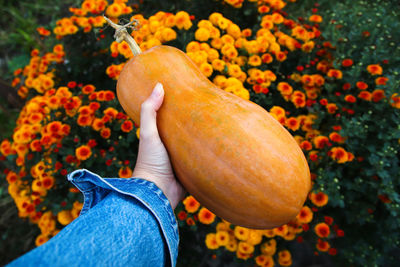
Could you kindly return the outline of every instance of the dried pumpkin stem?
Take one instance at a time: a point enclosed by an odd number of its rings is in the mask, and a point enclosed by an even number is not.
[[[105,16],[103,16],[109,25],[115,29],[116,30],[114,36],[114,37],[118,43],[120,43],[125,40],[128,44],[134,56],[138,55],[142,52],[140,48],[132,36],[127,32],[127,28],[132,28],[136,30],[139,23],[137,20],[133,20],[128,23],[124,25],[119,25],[113,22],[108,18]]]

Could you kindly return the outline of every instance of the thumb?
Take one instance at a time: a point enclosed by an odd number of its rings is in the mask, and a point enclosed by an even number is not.
[[[163,102],[164,95],[164,91],[163,87],[161,83],[157,83],[151,95],[142,103],[140,111],[140,138],[153,138],[158,136],[158,131],[156,121],[156,117],[158,109],[160,108]]]

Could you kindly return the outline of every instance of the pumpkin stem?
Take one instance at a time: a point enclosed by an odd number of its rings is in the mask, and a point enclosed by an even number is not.
[[[138,55],[142,52],[140,48],[132,36],[128,33],[126,29],[128,28],[132,28],[136,30],[139,23],[138,21],[134,19],[128,23],[124,25],[119,25],[113,22],[108,18],[105,16],[103,16],[109,25],[115,29],[116,30],[114,36],[114,37],[118,43],[120,43],[125,40],[128,44],[134,56]]]

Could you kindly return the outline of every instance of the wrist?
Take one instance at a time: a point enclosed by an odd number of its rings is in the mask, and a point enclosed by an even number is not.
[[[149,181],[153,183],[161,190],[168,200],[173,210],[175,209],[181,199],[179,199],[180,193],[175,185],[176,181],[163,181],[166,179],[160,179],[153,175],[141,172],[137,172],[133,171],[133,177],[143,179]]]

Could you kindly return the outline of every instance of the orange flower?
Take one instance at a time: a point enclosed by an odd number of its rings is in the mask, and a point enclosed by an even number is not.
[[[133,125],[132,121],[128,120],[126,120],[122,123],[121,128],[121,129],[123,132],[130,133],[128,132],[132,131],[133,127]]]
[[[344,139],[340,134],[336,132],[332,132],[329,136],[329,140],[330,138],[333,142],[342,143],[343,143]]]
[[[133,173],[132,169],[130,167],[126,166],[125,167],[121,167],[118,173],[119,177],[122,178],[131,178]]]
[[[40,234],[35,240],[35,244],[37,247],[47,242],[49,239],[48,235],[44,234]]]
[[[42,182],[43,187],[48,190],[49,188],[50,190],[53,186],[55,181],[53,177],[49,176],[48,176],[44,178]]]
[[[348,155],[346,151],[341,147],[335,147],[330,150],[330,154],[331,158],[335,160],[339,163],[344,163],[348,161]]]
[[[48,129],[50,133],[54,133],[55,134],[60,132],[62,127],[62,123],[59,121],[54,121],[52,122],[47,125],[47,129]]]
[[[312,22],[318,23],[322,22],[322,17],[319,15],[314,14],[309,17],[309,21]]]
[[[304,206],[300,211],[296,218],[299,223],[304,224],[311,222],[313,218],[313,213],[309,207],[308,206]]]
[[[378,102],[384,98],[385,98],[385,94],[383,90],[381,89],[377,89],[372,92],[372,101],[374,102]]]
[[[82,93],[85,94],[90,94],[95,91],[95,87],[92,85],[84,85],[86,86],[82,87]]]
[[[338,79],[342,79],[342,72],[340,70],[334,69],[330,69],[327,74],[328,77],[332,77]]]
[[[332,103],[327,104],[326,106],[328,113],[333,114],[338,110],[336,109],[338,109],[336,104]]]
[[[328,137],[324,136],[319,136],[315,137],[313,141],[316,148],[320,149],[326,146],[329,142],[329,141]]]
[[[299,120],[295,119],[297,118],[292,117],[290,118],[288,118],[285,122],[286,127],[293,131],[295,131],[299,129],[300,128],[300,124]]]
[[[317,235],[322,238],[328,237],[330,233],[330,229],[328,225],[325,223],[319,223],[315,226],[314,230]]]
[[[278,253],[278,263],[282,266],[288,266],[292,265],[292,260],[290,252],[287,250],[283,250]]]
[[[104,123],[102,119],[96,118],[95,117],[92,124],[92,128],[96,131],[100,131],[104,126]]]
[[[308,151],[312,149],[312,145],[309,141],[305,140],[306,141],[302,141],[300,144],[300,147],[304,150]]]
[[[316,194],[311,192],[309,197],[312,203],[317,206],[320,207],[325,206],[328,202],[328,197],[325,193],[321,192],[320,192]]]
[[[371,64],[373,65],[368,65],[367,67],[367,71],[372,75],[382,75],[382,71],[383,73],[382,67],[378,64]]]
[[[92,122],[93,118],[89,116],[85,116],[79,115],[77,121],[78,125],[83,126],[90,126]]]
[[[229,242],[229,235],[227,231],[217,231],[216,236],[216,240],[219,246],[224,246],[228,244]]]
[[[326,241],[324,241],[320,239],[319,238],[316,246],[316,248],[320,251],[325,252],[329,250],[330,246],[330,244]]]
[[[280,82],[277,87],[277,88],[281,93],[283,95],[290,95],[293,91],[293,89],[291,85],[286,82]]]
[[[214,214],[210,211],[204,207],[202,208],[201,208],[198,214],[199,221],[204,224],[210,224],[214,222],[215,218],[215,214]]]
[[[101,137],[105,138],[103,139],[107,139],[111,136],[111,132],[110,128],[106,127],[107,128],[103,128],[100,132]]]
[[[200,206],[200,203],[192,196],[187,196],[183,201],[183,203],[187,212],[192,213],[196,212]]]
[[[344,99],[346,100],[344,101],[351,103],[355,103],[356,102],[356,98],[352,95],[348,94],[350,95],[346,95]]]
[[[386,84],[389,79],[386,77],[379,77],[375,79],[376,86],[377,85],[386,85]]]
[[[369,92],[367,91],[363,91],[358,94],[358,98],[368,101],[371,101],[372,98],[372,94]]]
[[[91,148],[90,147],[86,145],[81,145],[83,146],[78,147],[75,151],[76,158],[79,160],[87,160],[92,154]]]

